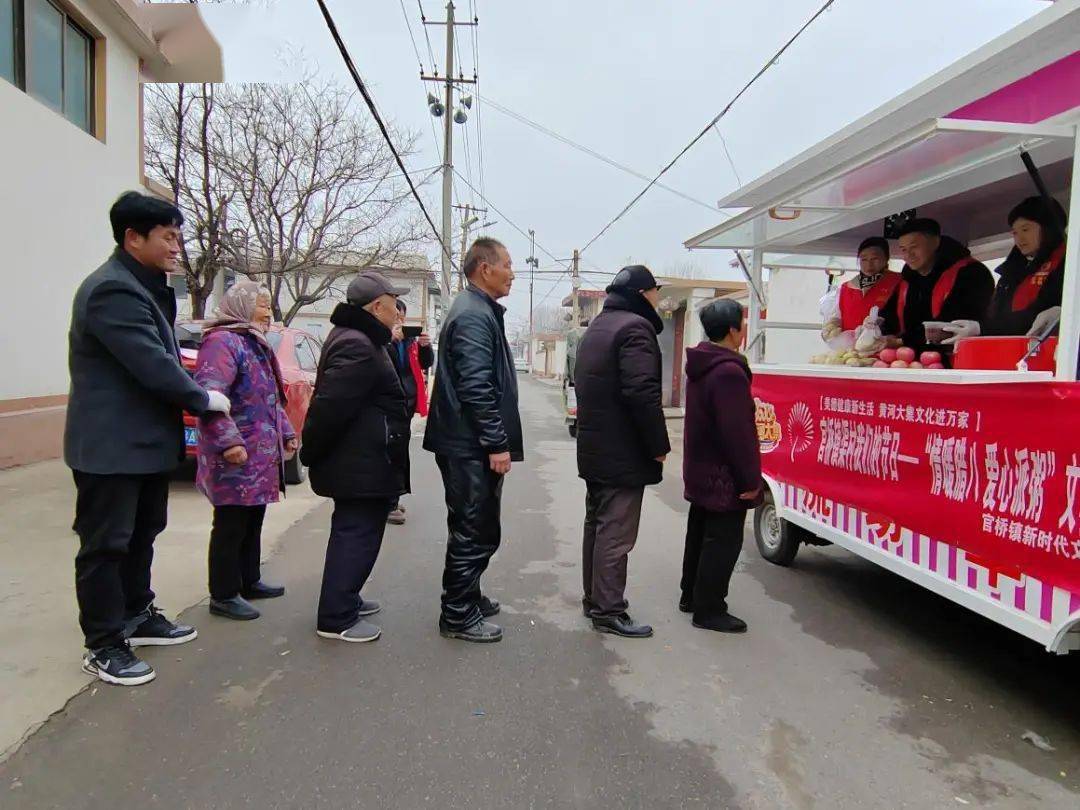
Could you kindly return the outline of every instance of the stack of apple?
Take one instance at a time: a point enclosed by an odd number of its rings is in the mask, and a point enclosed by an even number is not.
[[[873,363],[873,368],[945,369],[940,352],[934,351],[923,351],[916,360],[916,351],[908,347],[901,347],[896,349],[888,348],[881,350],[878,355],[878,359]]]

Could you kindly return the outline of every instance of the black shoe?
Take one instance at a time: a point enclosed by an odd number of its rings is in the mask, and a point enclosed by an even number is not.
[[[282,597],[285,593],[285,586],[271,585],[260,580],[242,590],[242,596],[248,600],[268,599]]]
[[[134,686],[146,683],[154,679],[156,674],[151,666],[137,657],[132,651],[127,642],[94,650],[88,650],[84,657],[81,667],[83,671],[96,677],[103,682],[119,685]]]
[[[228,599],[220,600],[210,599],[209,610],[211,614],[234,620],[253,620],[260,617],[260,612],[249,603],[244,597],[238,595]]]
[[[152,605],[147,610],[148,617],[135,628],[127,640],[130,647],[153,646],[167,646],[183,644],[194,640],[197,636],[197,631],[191,626],[175,624],[166,618],[160,610]]]
[[[362,601],[358,616],[363,617],[374,615],[381,611],[381,606],[378,602],[368,599],[362,600]]]
[[[681,599],[678,605],[680,612],[687,613],[693,613],[693,604],[691,600]]]
[[[696,615],[692,621],[693,626],[697,628],[727,633],[742,633],[747,631],[747,626],[746,622],[728,613],[725,613],[719,616],[698,618]]]
[[[501,609],[500,603],[496,600],[491,599],[486,596],[482,596],[479,605],[483,618],[490,618],[500,613]]]
[[[446,625],[444,621],[440,618],[439,627],[440,635],[445,638],[462,640],[475,643],[493,643],[501,640],[503,633],[502,628],[494,624],[489,623],[481,619],[468,628],[461,630],[452,629]]]
[[[626,613],[615,616],[608,616],[592,617],[593,628],[599,632],[612,634],[628,638],[647,638],[653,636],[653,628],[648,625],[638,624]]]

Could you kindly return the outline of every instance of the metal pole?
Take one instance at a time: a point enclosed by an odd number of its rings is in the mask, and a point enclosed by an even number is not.
[[[442,194],[442,240],[443,244],[442,257],[442,283],[444,294],[448,301],[451,291],[451,262],[449,253],[451,249],[452,177],[453,168],[452,153],[452,136],[453,118],[452,85],[454,58],[454,3],[450,0],[447,5],[447,16],[446,29],[447,33],[445,94],[443,163]]]
[[[462,232],[461,249],[459,262],[462,269],[459,273],[458,278],[458,291],[464,289],[465,282],[463,269],[464,263],[464,257],[467,252],[469,231],[470,227],[471,205],[467,203],[464,207],[464,215],[462,221]]]
[[[763,249],[753,249],[752,254],[750,281],[751,290],[748,323],[750,354],[750,361],[757,363],[762,362],[764,358],[764,341],[758,337],[763,335],[761,328],[761,312],[764,305],[762,298],[762,276],[764,253]]]
[[[579,250],[575,249],[573,253],[572,278],[572,321],[571,328],[578,328],[580,317],[579,297],[578,293],[580,286],[579,261]]]
[[[530,303],[529,316],[529,332],[528,355],[529,368],[531,373],[533,358],[534,328],[534,289],[535,271],[537,263],[535,256],[535,236],[534,232],[531,228],[529,231],[530,241],[530,255],[527,262],[530,267],[529,296]]]
[[[1062,298],[1062,305],[1057,353],[1057,380],[1076,382],[1078,371],[1077,365],[1080,352],[1080,175],[1077,170],[1080,165],[1080,127],[1076,127],[1074,137],[1074,152],[1073,175],[1069,210],[1072,214],[1068,222]]]

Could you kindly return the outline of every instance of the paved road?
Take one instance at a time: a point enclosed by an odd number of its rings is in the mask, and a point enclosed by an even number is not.
[[[6,809],[137,807],[442,808],[610,807],[881,808],[1007,807],[1076,808],[1080,803],[1080,658],[1053,658],[1019,638],[836,549],[806,549],[791,570],[766,565],[749,543],[733,587],[733,603],[752,629],[745,637],[723,637],[692,629],[675,604],[684,510],[676,479],[647,496],[640,546],[632,556],[630,597],[634,613],[658,628],[651,641],[625,641],[593,634],[579,614],[579,546],[583,488],[574,478],[573,447],[559,421],[557,393],[527,379],[522,386],[530,460],[513,471],[506,490],[504,543],[486,585],[505,604],[503,644],[478,647],[442,640],[435,630],[443,537],[441,491],[432,460],[416,450],[409,525],[391,530],[368,595],[384,601],[381,641],[356,647],[316,639],[311,627],[329,510],[319,508],[289,531],[267,569],[289,583],[288,598],[268,605],[261,621],[240,625],[212,619],[198,606],[185,616],[199,625],[200,639],[187,647],[149,652],[160,677],[145,689],[91,688],[77,697],[0,768],[0,804]],[[1045,753],[1020,739],[1030,728],[1057,748]]]

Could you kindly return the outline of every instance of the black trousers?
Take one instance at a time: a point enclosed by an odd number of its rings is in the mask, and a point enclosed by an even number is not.
[[[151,588],[151,570],[154,540],[166,526],[169,478],[167,474],[151,475],[99,475],[75,471],[73,475],[77,492],[74,528],[79,537],[80,547],[75,559],[76,589],[80,623],[86,647],[94,649],[121,642],[125,636],[125,625],[152,605],[155,595]]]
[[[261,533],[266,510],[266,506],[223,505],[214,507],[213,522],[209,545],[209,589],[211,597],[216,600],[231,599],[260,580]]]
[[[681,585],[682,601],[693,604],[695,618],[704,620],[726,614],[729,583],[743,544],[746,510],[716,513],[691,504],[687,525]]]
[[[324,632],[339,633],[351,627],[357,622],[363,601],[360,593],[372,571],[381,548],[391,503],[389,499],[335,500],[318,607],[317,629]]]
[[[614,488],[587,482],[586,510],[583,537],[583,608],[591,616],[617,616],[629,609],[625,594],[629,554],[636,543],[639,528],[644,488]]]
[[[456,458],[437,455],[436,460],[443,478],[448,519],[448,539],[443,580],[441,619],[449,628],[458,630],[470,627],[482,618],[479,605],[481,597],[480,579],[501,542],[501,496],[504,477],[491,471],[488,459]]]

